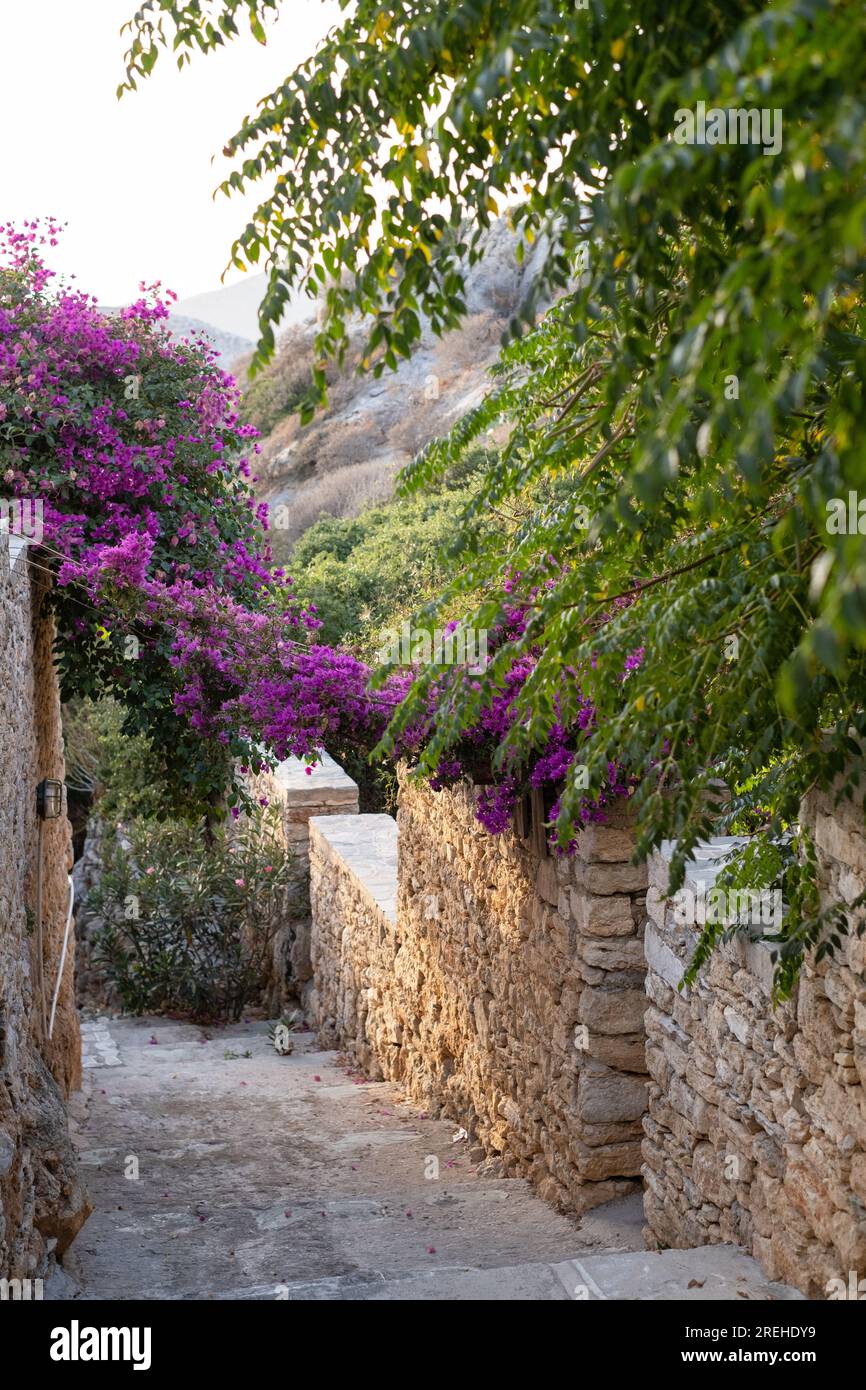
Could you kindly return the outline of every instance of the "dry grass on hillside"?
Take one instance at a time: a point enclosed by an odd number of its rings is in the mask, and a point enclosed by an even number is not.
[[[455,419],[455,406],[482,383],[485,369],[496,356],[503,322],[493,311],[476,312],[442,340],[427,344],[414,360],[402,363],[397,373],[386,371],[379,379],[357,373],[362,334],[355,333],[344,368],[329,367],[329,405],[303,430],[293,409],[309,382],[313,358],[314,326],[299,326],[287,332],[271,365],[245,389],[244,415],[265,434],[259,470],[269,492],[279,480],[298,483],[320,474],[364,465],[377,455],[411,457],[432,438],[448,429]]]
[[[271,540],[275,558],[279,563],[285,563],[296,540],[323,514],[338,518],[350,518],[391,498],[400,460],[371,460],[336,469],[316,478],[298,490],[287,505],[286,525],[272,531]],[[275,511],[274,515],[283,519],[283,513]]]

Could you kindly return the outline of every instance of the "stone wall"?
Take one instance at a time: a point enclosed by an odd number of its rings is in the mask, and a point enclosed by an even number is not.
[[[76,949],[75,972],[76,996],[79,1008],[98,1011],[120,1007],[119,999],[109,984],[104,962],[100,960],[96,948],[97,937],[104,924],[92,903],[90,896],[101,882],[106,828],[100,816],[94,813],[86,821],[86,833],[80,857],[75,861],[72,872],[75,896]]]
[[[255,795],[267,799],[270,805],[279,807],[284,842],[297,858],[300,906],[274,938],[273,963],[266,1002],[269,1012],[276,1017],[293,999],[305,1004],[311,988],[313,971],[310,955],[310,916],[305,907],[307,877],[309,866],[309,823],[312,817],[356,815],[359,809],[359,790],[357,785],[327,753],[322,752],[317,766],[309,769],[300,759],[288,758],[275,768],[251,779]]]
[[[363,816],[311,821],[312,958],[316,986],[311,1000],[323,1041],[348,1048],[372,1074],[399,1081],[408,1094],[461,1124],[504,1172],[530,1177],[547,1197],[577,1212],[637,1188],[646,1082],[642,1017],[645,1008],[643,943],[645,871],[629,863],[633,842],[625,820],[584,832],[574,858],[547,857],[513,833],[490,837],[475,820],[470,788],[434,791],[401,778],[398,869],[390,870],[395,832],[391,818]]]
[[[651,1243],[679,1248],[733,1240],[755,1254],[770,1276],[791,1283],[811,1297],[837,1296],[866,1274],[866,943],[853,929],[836,958],[805,967],[794,998],[773,1010],[770,997],[773,968],[767,946],[738,939],[715,952],[694,989],[677,991],[694,939],[694,933],[676,922],[672,904],[666,899],[667,857],[663,852],[651,862],[646,945],[650,1007],[646,1016],[648,1066],[652,1077],[644,1147],[645,1205]],[[866,888],[866,845],[862,805],[835,806],[829,796],[812,793],[802,807],[802,821],[816,838],[823,901],[851,902]],[[693,890],[713,882],[722,841],[704,849],[689,882]]]
[[[58,685],[52,659],[52,624],[43,607],[43,595],[26,565],[26,550],[12,565],[7,536],[0,534],[0,1277],[44,1277],[87,1217],[89,1206],[79,1181],[67,1127],[66,1096],[80,1081],[80,1041],[73,995],[74,939],[70,940],[51,1041],[45,1035],[38,987],[37,933],[34,920],[37,858],[36,786],[43,777],[64,778]],[[45,824],[43,896],[43,970],[47,1009],[50,1005],[59,966],[68,902],[68,872],[71,867],[70,829],[65,816]]]
[[[346,1047],[370,1075],[396,1081],[431,1112],[448,1114],[488,1153],[487,1171],[528,1176],[549,1199],[577,1212],[634,1188],[640,1168],[641,1132],[648,1245],[680,1248],[727,1242],[746,1246],[772,1277],[815,1297],[847,1295],[866,1274],[866,941],[856,933],[864,911],[850,912],[851,929],[838,956],[805,967],[793,999],[773,1009],[770,947],[740,936],[715,951],[694,989],[679,989],[697,931],[682,925],[666,895],[670,845],[651,858],[647,873],[629,863],[634,841],[626,819],[584,831],[573,858],[547,857],[515,833],[491,837],[475,822],[470,788],[436,792],[403,779],[397,824],[388,816],[341,816],[310,821],[313,972],[309,1003],[325,1045]],[[836,805],[833,796],[811,793],[801,811],[817,847],[822,903],[852,903],[866,888],[866,836],[862,803]],[[731,840],[717,840],[698,849],[684,886],[695,897],[707,895]]]
[[[378,1079],[395,1074],[388,1054],[402,1044],[402,1030],[394,1009],[394,996],[387,983],[398,948],[396,919],[397,825],[391,816],[366,814],[315,818],[310,821],[310,894],[312,919],[311,952],[313,983],[307,1002],[324,1046],[347,1047],[367,1072]]]

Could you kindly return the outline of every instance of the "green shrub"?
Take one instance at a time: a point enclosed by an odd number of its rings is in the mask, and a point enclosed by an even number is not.
[[[299,910],[300,878],[297,862],[282,842],[278,812],[271,807],[214,834],[206,845],[202,826],[179,822],[140,821],[129,830],[126,844],[107,836],[102,880],[87,904],[102,918],[103,927],[95,933],[96,954],[124,1008],[134,1013],[173,1012],[204,1020],[235,1020],[266,983],[275,933]]]
[[[289,567],[296,589],[304,601],[315,604],[322,626],[317,640],[333,645],[347,643],[363,658],[371,660],[382,643],[383,631],[395,629],[441,589],[451,572],[441,553],[457,529],[458,520],[474,494],[474,482],[471,474],[455,486],[448,486],[423,497],[400,499],[367,510],[350,519],[321,518],[308,529],[294,547]],[[479,523],[479,531],[487,530],[487,521]]]
[[[309,351],[294,358],[287,352],[281,353],[265,372],[254,378],[246,385],[241,400],[239,413],[243,423],[252,424],[266,437],[280,421],[293,413],[309,389],[312,382],[312,355]],[[244,362],[242,372],[249,363]]]
[[[139,819],[163,818],[197,820],[200,813],[198,800],[187,794],[164,754],[158,751],[146,733],[130,731],[130,712],[111,697],[96,700],[80,697],[64,706],[63,721],[68,786],[71,796],[87,799],[101,818],[111,824]]]
[[[355,746],[333,743],[328,750],[344,770],[357,783],[359,794],[359,810],[362,814],[373,813],[382,813],[396,816],[398,801],[398,783],[396,769],[390,760],[371,763],[367,754]]]

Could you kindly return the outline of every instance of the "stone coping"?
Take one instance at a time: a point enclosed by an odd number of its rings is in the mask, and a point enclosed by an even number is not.
[[[358,785],[327,752],[321,751],[319,763],[309,771],[303,760],[292,757],[280,762],[269,774],[294,805],[321,801],[324,796],[349,803],[358,801]]]
[[[385,814],[356,814],[310,817],[309,825],[311,852],[342,866],[356,881],[363,895],[392,923],[396,923],[397,877],[397,824],[394,818]]]

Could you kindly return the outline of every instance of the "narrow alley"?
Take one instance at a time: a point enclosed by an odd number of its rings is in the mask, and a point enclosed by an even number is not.
[[[77,1099],[72,1128],[95,1211],[64,1262],[69,1279],[57,1296],[96,1299],[479,1300],[593,1300],[599,1298],[775,1298],[800,1296],[769,1283],[751,1259],[727,1246],[650,1254],[641,1250],[642,1208],[638,1197],[606,1205],[576,1222],[553,1210],[523,1181],[481,1175],[455,1122],[432,1119],[398,1099],[393,1085],[366,1082],[338,1053],[319,1051],[312,1033],[295,1033],[292,1055],[277,1055],[260,1021],[210,1029],[161,1019],[97,1019],[84,1023],[85,1087]]]

